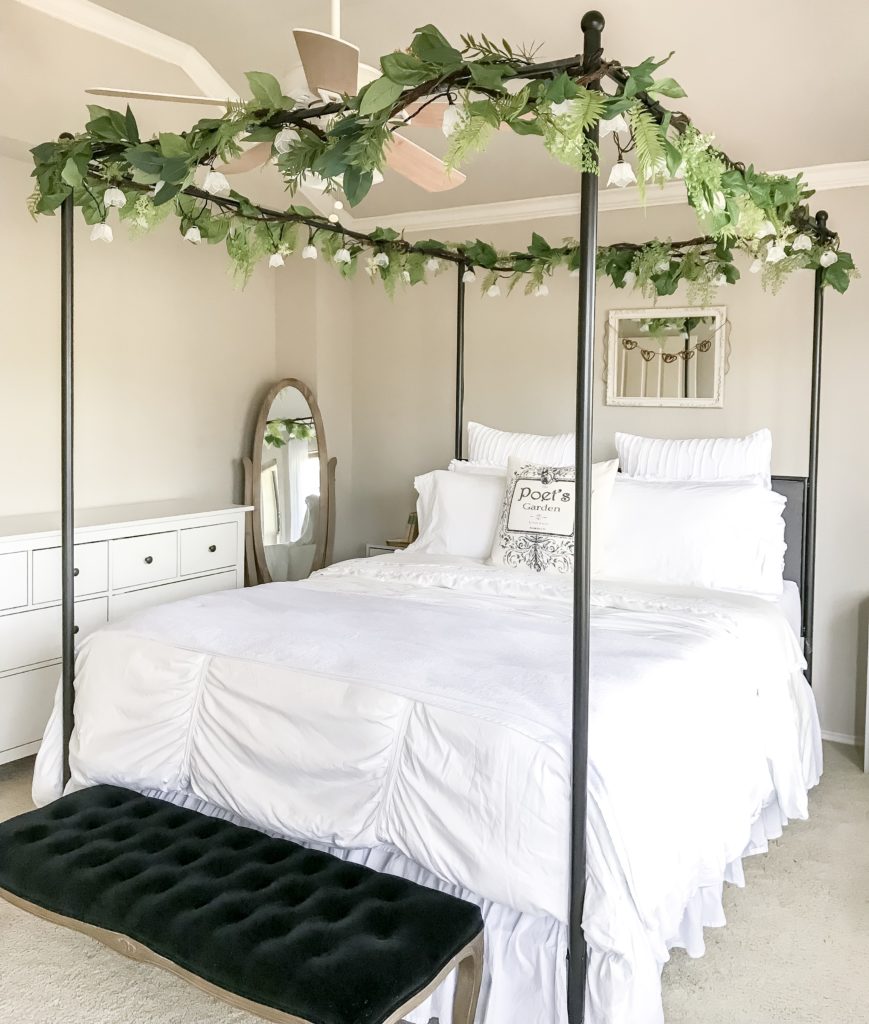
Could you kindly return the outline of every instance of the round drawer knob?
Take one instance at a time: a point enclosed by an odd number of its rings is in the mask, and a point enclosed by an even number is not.
[[[74,568],[73,571],[73,576],[76,577],[79,575],[80,571],[78,568]]]
[[[78,634],[79,630],[79,626],[77,625],[76,624],[73,628],[73,634]]]
[[[145,564],[149,565],[153,563],[154,559],[153,560],[153,556],[147,555],[144,559]]]
[[[217,549],[216,545],[215,544],[211,544],[208,549],[210,553],[215,553]]]

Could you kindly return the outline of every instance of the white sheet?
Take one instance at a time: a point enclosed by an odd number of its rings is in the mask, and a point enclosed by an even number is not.
[[[307,581],[211,595],[149,610],[90,636],[79,651],[72,788],[110,782],[203,807],[303,841],[340,848],[355,859],[386,861],[390,869],[449,886],[485,905],[491,986],[478,1019],[485,1024],[512,1024],[518,1005],[527,1024],[563,1021],[569,771],[570,582],[459,560],[393,556],[343,563]],[[661,1024],[660,969],[674,943],[702,948],[702,924],[719,923],[722,879],[739,880],[739,859],[792,817],[806,817],[806,789],[818,779],[820,747],[814,705],[800,673],[802,658],[792,633],[776,605],[739,595],[596,585],[594,591],[589,789],[589,879],[584,926],[590,946],[589,1024]],[[37,765],[33,796],[42,804],[58,794],[59,716],[54,713]],[[449,1024],[442,997],[421,1011],[438,1013]]]
[[[798,584],[794,581],[784,580],[782,594],[779,605],[786,620],[797,638],[801,638],[802,615],[800,591]]]

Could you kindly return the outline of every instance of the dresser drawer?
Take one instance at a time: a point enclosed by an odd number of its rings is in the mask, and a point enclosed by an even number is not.
[[[0,673],[60,659],[62,643],[62,613],[60,605],[46,608],[28,610],[0,618]],[[78,628],[77,641],[108,621],[108,602],[106,597],[92,600],[75,602],[75,621]]]
[[[74,545],[74,591],[76,597],[105,592],[108,588],[108,544],[104,541]],[[61,569],[61,547],[47,548],[33,551],[32,585],[33,603],[38,604],[60,601],[62,596]]]
[[[27,570],[27,552],[14,552],[0,555],[0,611],[6,610],[27,605],[28,601]]]
[[[187,598],[236,587],[236,571],[218,573],[193,579],[183,580],[118,595],[112,598],[111,619],[114,622],[128,615],[146,608]]]
[[[173,531],[111,541],[112,589],[122,589],[155,583],[173,578],[178,575],[177,532]]]
[[[0,708],[4,709],[0,717],[0,760],[6,760],[1,756],[6,751],[41,739],[50,714],[60,673],[59,667],[55,665],[0,678]]]
[[[237,559],[237,527],[235,523],[218,524],[181,530],[181,575],[189,575],[234,565]]]

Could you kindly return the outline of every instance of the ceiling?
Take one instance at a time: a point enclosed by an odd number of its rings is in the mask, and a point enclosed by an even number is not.
[[[622,0],[610,6],[604,38],[606,53],[628,64],[676,50],[668,69],[689,94],[680,104],[702,130],[715,131],[719,145],[734,157],[768,170],[869,159],[869,134],[862,129],[858,105],[869,81],[869,68],[861,50],[869,33],[869,5],[863,0],[838,0],[819,17],[815,0],[760,3],[755,0],[731,0],[726,9],[694,0]],[[0,153],[14,140],[30,145],[83,122],[84,86],[102,84],[160,91],[201,92],[178,67],[97,38],[6,0],[0,6],[0,35],[5,56],[0,81],[16,102],[0,114]],[[193,45],[240,94],[246,94],[244,71],[258,69],[283,75],[297,63],[292,27],[328,28],[328,1],[247,0],[244,4],[194,0],[101,0],[100,6]],[[529,5],[526,0],[443,0],[434,8],[420,0],[344,0],[342,36],[360,45],[362,60],[375,65],[381,54],[407,45],[415,26],[433,20],[451,39],[463,32],[484,33],[516,43],[541,43],[540,59],[563,57],[581,48],[579,22],[585,7],[557,2]],[[484,154],[463,167],[469,180],[457,190],[431,195],[390,173],[355,212],[367,216],[575,192],[576,174],[550,160],[538,140],[501,133]],[[135,110],[145,128],[178,129],[198,116],[186,109],[141,104]],[[275,202],[279,194],[271,171],[255,176],[254,195]],[[411,138],[438,153],[445,142],[437,129],[415,129]]]

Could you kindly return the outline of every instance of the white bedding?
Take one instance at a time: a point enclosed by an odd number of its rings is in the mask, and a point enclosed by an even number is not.
[[[394,555],[339,564],[307,581],[213,594],[146,611],[88,637],[77,656],[76,730],[72,741],[72,788],[107,782],[167,797],[447,888],[480,902],[486,914],[489,975],[478,1021],[485,1024],[562,1024],[563,1011],[570,733],[570,582],[458,559]],[[674,944],[702,954],[702,925],[719,924],[722,880],[740,881],[740,856],[762,848],[787,819],[807,816],[807,791],[821,771],[817,718],[794,636],[777,604],[738,595],[595,584],[592,621],[588,884],[584,926],[589,945],[589,1024],[661,1024],[660,970]],[[60,722],[56,707],[37,764],[33,797],[42,804],[59,794]],[[412,1018],[423,1022],[434,1012],[449,1024],[446,993],[440,993]]]

